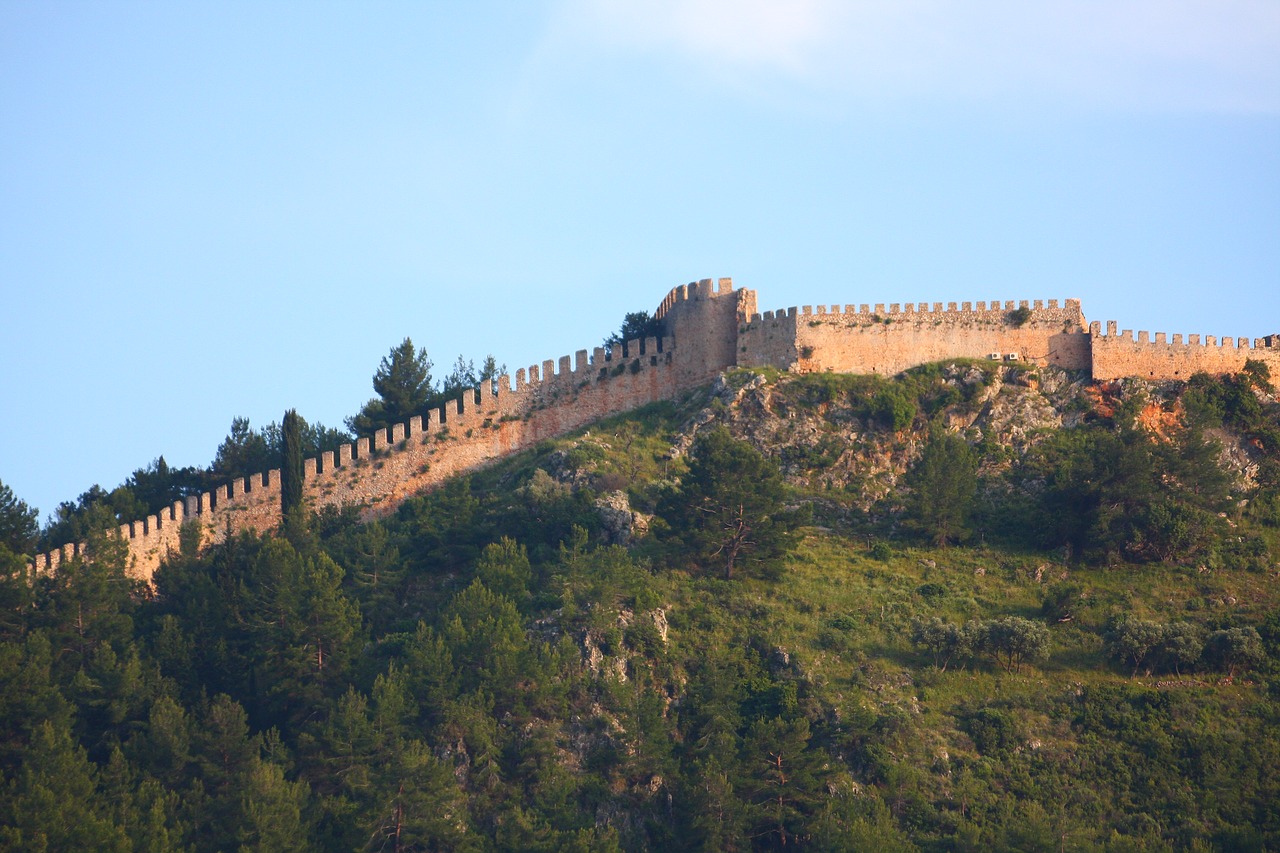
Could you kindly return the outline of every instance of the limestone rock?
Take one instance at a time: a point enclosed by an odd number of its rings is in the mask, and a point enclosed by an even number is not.
[[[664,644],[668,643],[669,626],[665,609],[659,608],[650,612],[652,619],[661,639]]]
[[[637,528],[646,525],[638,524],[638,514],[632,511],[627,494],[620,490],[607,493],[597,498],[594,505],[600,518],[608,543],[626,546],[632,542],[638,532]]]

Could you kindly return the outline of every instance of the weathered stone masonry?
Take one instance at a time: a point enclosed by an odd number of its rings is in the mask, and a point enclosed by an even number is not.
[[[1239,371],[1247,359],[1261,360],[1280,376],[1280,342],[1274,337],[1254,340],[1192,336],[1116,333],[1116,324],[1086,323],[1079,301],[943,303],[810,306],[758,313],[755,291],[733,288],[731,279],[705,280],[672,289],[654,314],[665,324],[665,337],[628,342],[612,355],[597,347],[524,369],[465,395],[435,411],[304,462],[305,495],[313,507],[350,504],[362,506],[368,518],[391,510],[408,497],[441,482],[607,416],[676,397],[705,383],[727,368],[768,366],[791,372],[845,372],[895,374],[916,365],[953,357],[993,358],[1088,371],[1096,381],[1129,377],[1179,379],[1198,372],[1227,373]],[[280,516],[280,473],[274,470],[234,481],[118,529],[129,545],[132,574],[148,580],[168,552],[177,550],[181,525],[196,522],[205,545],[221,540],[228,531],[275,529]],[[48,573],[83,551],[79,543],[36,558],[34,571]]]

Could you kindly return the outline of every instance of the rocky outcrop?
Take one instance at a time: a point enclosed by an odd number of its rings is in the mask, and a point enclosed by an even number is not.
[[[632,510],[627,494],[619,489],[607,493],[597,498],[594,505],[601,521],[602,528],[608,543],[625,546],[630,545],[636,537],[644,534],[648,529],[648,518]]]

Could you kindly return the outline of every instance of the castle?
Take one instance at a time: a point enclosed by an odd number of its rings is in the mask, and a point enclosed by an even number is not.
[[[734,289],[730,279],[705,280],[672,289],[654,313],[665,327],[663,337],[629,341],[609,352],[600,347],[530,367],[468,392],[443,407],[304,462],[304,494],[312,507],[351,504],[362,506],[369,517],[392,510],[408,497],[441,482],[613,414],[682,395],[732,367],[771,367],[790,372],[841,372],[893,374],[924,363],[955,357],[999,359],[1087,372],[1097,381],[1123,378],[1184,379],[1197,372],[1234,373],[1249,359],[1261,361],[1280,376],[1280,340],[1273,336],[1256,340],[1175,335],[1117,332],[1115,322],[1087,324],[1078,300],[956,303],[822,306],[758,312],[755,290]],[[208,493],[178,501],[155,515],[120,526],[119,535],[128,542],[131,574],[148,580],[167,554],[178,549],[180,526],[198,523],[202,544],[217,542],[230,531],[274,529],[280,519],[280,471],[272,470],[229,482]],[[43,574],[80,555],[84,546],[76,543],[37,557],[32,570]]]

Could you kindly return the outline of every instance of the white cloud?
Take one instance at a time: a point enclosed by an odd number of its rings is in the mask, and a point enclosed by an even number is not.
[[[639,3],[628,0],[578,0],[568,3],[570,17],[585,33],[599,37],[611,44],[640,48],[676,50],[711,63],[771,67],[795,73],[804,70],[807,51],[819,46],[828,36],[824,26],[833,17],[835,4],[824,0],[798,0],[782,3],[765,0],[653,0]]]
[[[866,0],[640,0],[563,0],[558,20],[575,41],[611,51],[681,55],[720,75],[768,75],[801,84],[877,98],[912,96],[953,98],[1054,97],[1093,105],[1280,112],[1280,3],[1275,0]]]

